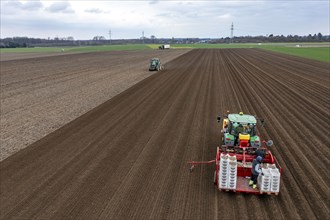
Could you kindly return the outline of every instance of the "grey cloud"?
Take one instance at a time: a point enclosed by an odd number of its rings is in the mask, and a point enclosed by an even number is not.
[[[14,0],[12,0],[10,1],[1,2],[1,8],[4,10],[1,10],[2,13],[5,12],[5,14],[12,14],[12,12],[17,12],[17,10],[21,10],[32,11],[38,10],[44,7],[40,0],[31,1],[24,3],[20,2],[22,1]]]
[[[86,9],[85,12],[89,13],[93,13],[97,14],[104,13],[103,11],[97,8],[93,8],[91,9]]]
[[[168,17],[172,15],[171,13],[167,12],[168,13],[164,13],[156,14],[156,16],[161,17]]]
[[[22,6],[23,5],[20,1],[16,0],[11,0],[13,1],[6,1],[4,4],[5,7],[12,8],[16,8],[20,9]]]
[[[156,4],[160,1],[158,0],[152,0],[148,3],[151,4]]]
[[[37,10],[43,8],[43,5],[40,0],[36,0],[34,1],[28,2],[22,5],[22,9],[27,10]]]
[[[48,11],[54,13],[62,12],[63,13],[74,13],[74,11],[71,7],[71,4],[69,2],[65,1],[63,2],[56,2],[51,5],[45,9]]]

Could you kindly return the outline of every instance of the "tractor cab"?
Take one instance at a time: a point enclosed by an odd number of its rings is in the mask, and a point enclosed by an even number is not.
[[[268,142],[262,141],[257,129],[257,120],[256,116],[245,114],[241,111],[240,113],[228,114],[224,116],[222,123],[222,144],[220,147],[221,152],[226,153],[236,154],[238,160],[246,162],[252,162],[254,158],[258,156],[262,156],[265,162],[274,163],[274,159],[271,153],[268,149],[272,144],[271,140]],[[218,122],[222,121],[219,115],[217,118]],[[260,119],[262,125],[264,123],[263,119]]]
[[[253,148],[259,148],[261,144],[260,138],[257,134],[256,128],[257,120],[255,116],[244,114],[242,111],[238,114],[231,114],[225,115],[223,122],[222,128],[223,136],[223,144],[229,147],[239,146],[243,145],[244,146],[249,146]],[[220,122],[220,117],[218,117],[218,122]]]

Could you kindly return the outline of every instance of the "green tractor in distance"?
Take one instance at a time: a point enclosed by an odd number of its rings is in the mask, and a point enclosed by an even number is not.
[[[150,62],[149,71],[158,71],[163,69],[163,64],[162,66],[161,62],[159,58],[152,58]]]

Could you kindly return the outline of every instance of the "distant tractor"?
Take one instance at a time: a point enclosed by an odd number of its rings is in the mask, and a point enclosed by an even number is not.
[[[198,162],[192,161],[188,162],[191,166],[190,170],[192,171],[194,167],[199,164],[210,164],[215,163],[214,179],[214,183],[219,191],[232,191],[237,193],[266,194],[273,194],[278,195],[280,187],[280,178],[282,171],[282,169],[278,162],[269,149],[269,148],[273,143],[271,140],[267,141],[262,140],[257,128],[257,120],[261,122],[262,127],[265,120],[259,119],[252,115],[244,114],[241,112],[238,114],[230,114],[224,115],[222,122],[221,139],[221,146],[217,147],[216,158],[210,161],[202,161]],[[257,160],[262,157],[261,172],[258,177],[257,189],[249,185],[252,166],[253,161]],[[218,116],[216,121],[221,122],[221,117]]]
[[[162,50],[166,49],[170,49],[170,45],[169,44],[165,44],[160,46],[159,45],[159,49],[164,49]]]
[[[150,62],[149,71],[158,71],[163,69],[163,64],[162,66],[161,62],[159,58],[152,58]]]

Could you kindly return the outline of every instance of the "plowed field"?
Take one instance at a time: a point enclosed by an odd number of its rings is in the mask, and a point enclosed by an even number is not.
[[[194,50],[168,63],[165,70],[151,76],[40,140],[6,159],[0,163],[1,187],[0,219],[211,219],[327,219],[329,215],[329,117],[329,86],[329,64],[252,49],[224,49],[222,50]],[[278,196],[259,196],[219,192],[213,186],[213,166],[199,166],[190,174],[186,161],[191,160],[211,160],[215,158],[216,146],[220,144],[220,128],[216,121],[216,115],[227,110],[234,112],[243,111],[266,119],[266,126],[260,130],[265,139],[271,138],[274,142],[272,152],[278,159],[283,168],[281,191]]]
[[[190,50],[146,50],[144,51],[120,51],[89,53],[85,53],[72,55],[68,54],[55,55],[47,54],[30,54],[31,58],[26,59],[17,53],[1,54],[1,58],[13,59],[1,62],[0,84],[1,120],[0,127],[1,131],[0,142],[0,161],[40,139],[116,95],[154,73],[148,71],[149,60],[153,57],[159,57],[164,64]],[[34,57],[41,55],[45,57]]]

